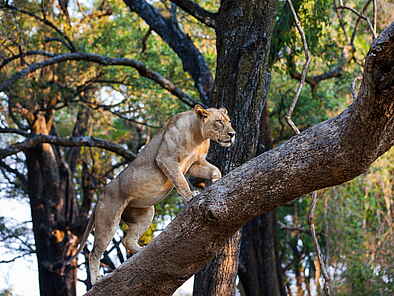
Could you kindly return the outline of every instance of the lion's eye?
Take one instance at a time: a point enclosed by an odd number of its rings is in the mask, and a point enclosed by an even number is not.
[[[215,124],[217,125],[215,126],[222,127],[224,125],[222,121],[220,120],[216,120]]]

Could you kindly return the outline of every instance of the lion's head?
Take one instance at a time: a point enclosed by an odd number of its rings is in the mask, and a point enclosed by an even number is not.
[[[218,143],[222,146],[227,147],[231,146],[235,140],[235,130],[232,128],[231,123],[227,110],[224,108],[217,109],[213,108],[204,109],[201,105],[197,105],[194,107],[194,111],[201,120],[202,122],[201,127],[201,131],[204,138],[208,138]]]

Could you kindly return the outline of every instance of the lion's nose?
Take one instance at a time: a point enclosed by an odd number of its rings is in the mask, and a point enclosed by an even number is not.
[[[229,132],[228,131],[228,135],[231,137],[234,137],[236,133],[233,131]]]

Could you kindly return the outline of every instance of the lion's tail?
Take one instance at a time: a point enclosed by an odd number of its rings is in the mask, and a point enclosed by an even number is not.
[[[73,261],[83,249],[87,243],[88,237],[90,233],[93,229],[94,225],[95,215],[96,209],[94,209],[88,221],[88,223],[80,241],[79,246],[76,253],[67,261],[67,265],[71,263],[71,261]]]

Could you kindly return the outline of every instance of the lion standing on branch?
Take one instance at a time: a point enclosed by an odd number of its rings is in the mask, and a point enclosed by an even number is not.
[[[127,249],[134,254],[143,248],[138,244],[138,240],[151,224],[154,214],[154,205],[166,197],[169,192],[175,187],[185,204],[194,196],[184,174],[215,181],[221,178],[221,171],[206,160],[211,140],[216,142],[225,147],[231,146],[235,139],[235,132],[232,126],[226,109],[206,108],[196,105],[193,110],[177,114],[169,120],[165,128],[152,139],[122,173],[118,176],[104,188],[103,196],[99,199],[80,243],[79,249],[72,259],[81,251],[86,243],[89,233],[95,228],[94,246],[89,258],[90,273],[92,285],[96,282],[99,274],[99,263],[101,257],[115,233],[117,227],[121,220],[128,225],[127,230],[122,242]]]

